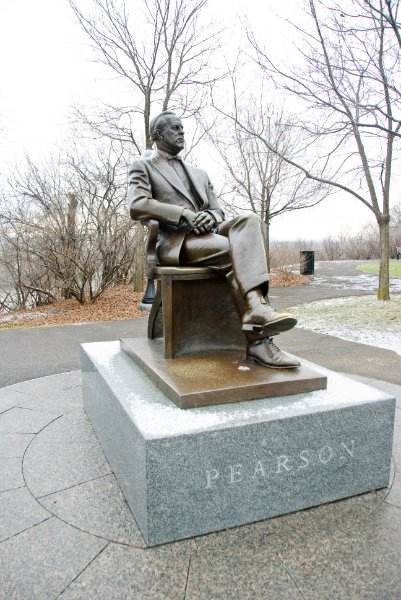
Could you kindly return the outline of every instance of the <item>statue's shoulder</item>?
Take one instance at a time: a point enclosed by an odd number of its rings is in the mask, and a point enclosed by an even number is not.
[[[130,170],[147,170],[150,165],[156,160],[156,152],[153,150],[144,150],[141,156],[133,161],[130,166]]]
[[[139,160],[146,162],[152,162],[156,159],[157,155],[157,154],[156,150],[152,149],[145,149],[142,153]]]

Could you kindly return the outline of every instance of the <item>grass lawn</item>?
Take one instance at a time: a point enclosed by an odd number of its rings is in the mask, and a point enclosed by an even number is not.
[[[401,354],[401,294],[395,294],[390,301],[378,301],[375,296],[369,296],[337,298],[314,302],[293,307],[289,310],[299,319],[298,326],[306,329],[352,341],[388,349]]]
[[[366,273],[379,274],[379,261],[363,264],[357,266],[357,270],[361,271]],[[401,260],[397,261],[390,262],[389,267],[390,277],[401,278]]]

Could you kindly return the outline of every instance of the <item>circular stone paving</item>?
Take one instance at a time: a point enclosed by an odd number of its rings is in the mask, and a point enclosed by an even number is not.
[[[81,530],[117,543],[147,547],[100,446],[82,409],[61,417],[44,428],[32,442],[25,453],[23,469],[27,487],[39,503],[53,515]]]
[[[68,600],[109,599],[173,600],[184,599],[236,598],[300,600],[305,597],[335,598],[391,597],[391,590],[401,589],[400,534],[400,509],[384,501],[390,490],[382,490],[264,521],[158,547],[146,548],[144,541],[82,407],[78,375],[70,373],[35,380],[0,390],[0,428],[10,449],[2,460],[10,460],[10,469],[16,467],[15,489],[0,493],[0,587],[5,597],[31,600],[49,598]]]

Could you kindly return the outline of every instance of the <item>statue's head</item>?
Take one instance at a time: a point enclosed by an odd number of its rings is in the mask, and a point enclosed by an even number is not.
[[[150,123],[150,132],[152,140],[156,143],[157,148],[170,154],[175,155],[179,153],[183,149],[185,144],[184,139],[184,131],[181,119],[172,111],[164,111],[152,119]]]

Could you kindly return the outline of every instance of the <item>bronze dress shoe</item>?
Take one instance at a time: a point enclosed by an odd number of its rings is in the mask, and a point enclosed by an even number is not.
[[[297,319],[289,313],[275,311],[268,303],[261,303],[260,304],[247,310],[243,316],[242,321],[242,330],[248,332],[252,332],[269,336],[273,336],[293,328],[297,324]]]
[[[276,346],[271,338],[264,338],[264,339],[248,343],[246,353],[246,357],[247,361],[254,362],[266,367],[283,369],[288,368],[295,368],[300,366],[300,362],[294,358],[291,357]]]

